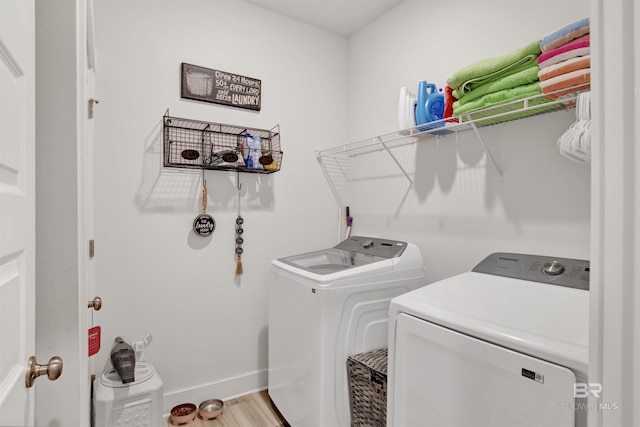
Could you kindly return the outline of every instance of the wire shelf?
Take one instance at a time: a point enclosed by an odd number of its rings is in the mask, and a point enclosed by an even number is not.
[[[394,155],[393,148],[414,144],[427,139],[464,131],[473,131],[486,152],[488,158],[498,172],[499,179],[503,180],[503,170],[479,132],[478,128],[566,109],[575,108],[577,98],[580,93],[590,90],[590,82],[557,90],[552,92],[514,100],[480,109],[470,111],[455,117],[446,118],[362,140],[316,152],[317,160],[322,169],[339,207],[344,205],[343,196],[339,184],[347,176],[348,160],[355,157],[381,151],[385,151],[406,178],[410,187],[414,184],[413,179]],[[337,170],[336,165],[341,166]]]
[[[558,90],[545,95],[537,95],[467,112],[459,116],[439,120],[335,147],[316,152],[319,161],[326,157],[341,155],[352,157],[390,149],[415,143],[420,140],[462,131],[477,130],[477,128],[520,119],[532,116],[575,107],[575,102],[579,93],[589,90],[590,84],[582,84]],[[554,97],[558,99],[549,98]]]

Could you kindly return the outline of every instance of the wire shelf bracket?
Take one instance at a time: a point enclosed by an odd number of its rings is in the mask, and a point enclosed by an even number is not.
[[[504,180],[503,170],[496,160],[491,151],[480,134],[477,126],[475,122],[471,122],[471,126],[477,138],[482,145],[487,155],[493,164],[499,175],[499,178],[501,182]]]
[[[402,172],[409,182],[411,188],[413,185],[413,181],[401,164],[390,150],[388,146],[379,137],[377,138],[376,138],[384,149],[399,168]]]

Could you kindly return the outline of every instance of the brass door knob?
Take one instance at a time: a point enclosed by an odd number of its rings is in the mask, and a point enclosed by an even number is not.
[[[61,358],[57,356],[52,357],[49,361],[47,365],[37,365],[35,356],[31,356],[29,359],[25,376],[25,384],[27,388],[32,387],[35,379],[40,376],[46,373],[50,380],[55,380],[60,377],[61,373],[62,373],[63,363]]]
[[[100,310],[100,309],[102,305],[102,300],[101,298],[97,296],[92,301],[88,301],[88,308],[92,308],[96,311]]]

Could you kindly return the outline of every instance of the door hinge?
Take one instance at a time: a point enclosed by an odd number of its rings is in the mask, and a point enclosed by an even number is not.
[[[95,243],[93,239],[89,240],[89,257],[92,258],[94,257],[95,253]]]

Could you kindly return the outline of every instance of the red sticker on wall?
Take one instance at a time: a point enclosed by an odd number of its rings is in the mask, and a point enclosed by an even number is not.
[[[89,357],[95,355],[100,350],[101,336],[101,330],[100,326],[96,326],[88,329],[88,353]]]

